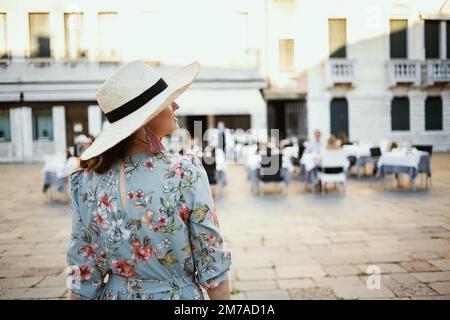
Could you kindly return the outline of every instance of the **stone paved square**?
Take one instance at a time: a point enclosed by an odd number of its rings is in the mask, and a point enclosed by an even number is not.
[[[233,264],[230,274],[233,299],[450,299],[450,154],[436,154],[432,157],[433,177],[432,186],[429,190],[387,189],[365,177],[361,178],[351,177],[345,195],[334,193],[322,195],[304,191],[304,183],[294,182],[289,186],[287,195],[268,194],[263,196],[252,196],[243,166],[229,165],[228,176],[229,183],[222,198],[215,200],[226,246],[232,251]],[[71,212],[66,203],[50,203],[41,190],[42,184],[41,165],[0,165],[0,198],[0,299],[64,299],[68,296],[65,284],[65,253],[70,232]],[[369,289],[367,283],[372,277],[370,267],[378,268],[381,274],[379,289]]]

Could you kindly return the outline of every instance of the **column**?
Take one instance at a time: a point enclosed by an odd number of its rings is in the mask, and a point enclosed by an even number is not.
[[[10,109],[11,125],[11,132],[12,154],[13,161],[24,162],[31,162],[33,154],[32,120],[32,112],[30,107],[19,107]]]
[[[54,149],[55,153],[65,153],[67,148],[66,133],[65,106],[54,106],[52,109],[53,129],[54,135],[53,133],[54,139]]]
[[[102,112],[99,106],[97,105],[90,105],[88,108],[88,132],[95,137],[101,132],[102,128]]]
[[[445,60],[446,60],[447,55],[446,40],[447,35],[446,34],[446,20],[442,20],[444,21],[440,21],[440,59]]]

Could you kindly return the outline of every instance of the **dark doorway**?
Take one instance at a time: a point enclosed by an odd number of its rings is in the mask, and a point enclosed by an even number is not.
[[[307,135],[307,113],[305,100],[301,99],[291,100],[272,100],[268,102],[267,116],[268,122],[268,133],[270,136],[270,129],[279,129],[279,136],[281,140],[291,136],[295,136],[299,139],[304,139]]]
[[[186,116],[184,120],[184,126],[189,132],[192,138],[193,136],[194,138],[194,128],[195,122],[201,122],[201,130],[202,138],[204,133],[208,128],[207,125],[208,125],[207,120],[207,116],[205,115],[192,115],[190,116]]]
[[[238,129],[247,130],[251,128],[251,120],[250,115],[246,114],[244,115],[215,115],[214,118],[214,126],[217,127],[217,123],[221,121],[224,123],[226,128],[233,129]]]
[[[74,146],[74,138],[79,135],[83,134],[88,136],[88,111],[87,113],[88,106],[84,104],[70,104],[65,106],[66,128],[67,147]]]
[[[348,123],[348,101],[344,98],[336,98],[331,101],[330,108],[331,129],[331,133],[337,138],[341,133],[345,133],[349,138]]]
[[[285,121],[285,112],[284,101],[280,100],[272,100],[274,101],[269,101],[268,106],[267,114],[268,124],[268,134],[270,137],[272,129],[279,129],[279,138],[284,139],[286,135],[285,130],[286,132]]]

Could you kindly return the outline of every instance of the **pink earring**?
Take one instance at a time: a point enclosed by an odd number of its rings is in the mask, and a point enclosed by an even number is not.
[[[144,126],[146,133],[145,137],[146,141],[146,146],[148,154],[152,156],[165,151],[165,149],[163,145],[160,141],[155,135],[148,125]]]

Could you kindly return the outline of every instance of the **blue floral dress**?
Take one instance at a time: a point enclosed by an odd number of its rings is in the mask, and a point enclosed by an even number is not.
[[[119,189],[120,161],[116,162],[106,174],[89,173],[85,170],[76,171],[70,177],[73,214],[71,242],[68,251],[68,285],[75,295],[83,299],[204,299],[201,288],[209,289],[217,287],[222,281],[226,280],[231,262],[230,252],[224,249],[207,175],[198,159],[192,155],[181,156],[163,152],[151,157],[145,151],[126,158],[124,166],[127,196],[126,203],[122,203]]]

